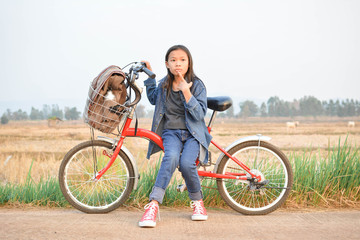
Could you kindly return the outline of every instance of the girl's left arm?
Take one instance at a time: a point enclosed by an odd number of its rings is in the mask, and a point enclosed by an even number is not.
[[[187,103],[185,101],[185,109],[190,115],[193,119],[199,121],[204,119],[207,109],[207,96],[206,89],[202,82],[200,81],[194,88],[193,94]]]

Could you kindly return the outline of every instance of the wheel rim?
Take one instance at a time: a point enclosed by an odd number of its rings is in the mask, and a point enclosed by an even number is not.
[[[95,180],[93,147],[94,149],[97,161],[97,170],[101,170],[109,161],[109,157],[105,156],[104,153],[113,154],[108,148],[96,146],[90,146],[75,153],[71,158],[66,165],[64,173],[64,181],[66,190],[71,199],[77,204],[85,208],[95,210],[107,209],[120,201],[127,187],[129,179],[129,172],[123,159],[119,155],[113,164],[108,170],[99,180]]]
[[[251,169],[255,169],[261,173],[270,183],[260,190],[250,191],[249,188],[249,181],[233,180],[223,180],[222,185],[229,200],[235,205],[247,211],[256,211],[256,212],[268,209],[277,204],[283,197],[286,191],[286,187],[288,187],[289,179],[285,164],[277,154],[271,150],[267,148],[256,146],[252,146],[241,149],[232,155]],[[229,159],[226,163],[223,169],[223,174],[226,172],[234,172],[246,174],[248,173],[242,169],[236,163]]]

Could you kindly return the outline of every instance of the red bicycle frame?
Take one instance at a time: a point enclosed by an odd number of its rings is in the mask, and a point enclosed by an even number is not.
[[[119,140],[112,156],[109,154],[110,160],[104,168],[97,173],[96,178],[98,181],[104,173],[109,169],[114,162],[120,151],[123,144],[124,139],[127,137],[138,137],[147,139],[152,141],[156,144],[163,150],[164,150],[162,139],[159,135],[151,131],[142,128],[138,128],[135,136],[135,128],[129,128],[132,121],[132,118],[127,118],[125,123]],[[220,174],[214,173],[210,171],[204,171],[198,170],[199,177],[200,176],[226,179],[249,180],[245,173],[230,173],[226,172],[225,174]],[[229,154],[226,150],[221,147],[215,142],[211,141],[212,144],[228,157],[236,163],[249,174],[250,174],[251,178],[258,178],[260,181],[260,176],[257,176],[250,172],[250,168],[234,157]],[[208,127],[209,134],[212,128]]]

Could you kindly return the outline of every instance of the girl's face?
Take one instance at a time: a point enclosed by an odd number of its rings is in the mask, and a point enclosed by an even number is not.
[[[176,49],[178,50],[175,50],[170,53],[168,58],[166,62],[166,66],[174,76],[178,75],[178,73],[179,71],[182,75],[184,77],[188,70],[189,64],[189,60],[187,55],[186,52],[180,49]]]

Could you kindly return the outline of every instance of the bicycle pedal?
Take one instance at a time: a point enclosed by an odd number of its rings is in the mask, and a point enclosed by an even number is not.
[[[177,191],[179,192],[183,192],[187,190],[186,184],[181,184],[177,186]]]

